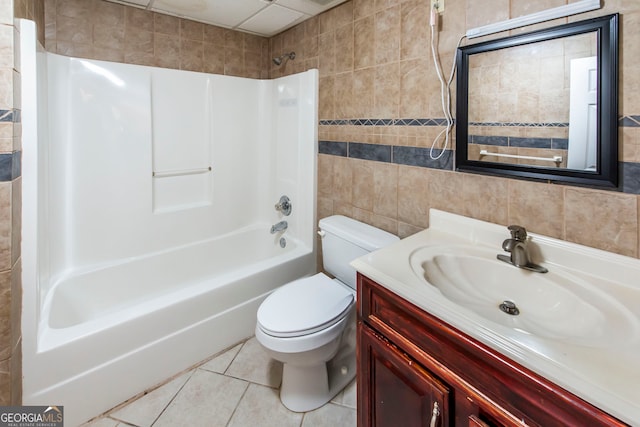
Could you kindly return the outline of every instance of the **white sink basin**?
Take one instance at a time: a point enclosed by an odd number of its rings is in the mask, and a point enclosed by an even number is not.
[[[437,318],[570,391],[631,425],[640,425],[640,362],[640,260],[619,255],[532,233],[528,234],[528,244],[534,262],[544,265],[550,271],[543,274],[520,269],[496,259],[497,254],[502,253],[502,242],[511,236],[507,227],[431,209],[429,219],[429,228],[386,247],[355,260],[351,264],[357,271]],[[519,310],[519,315],[510,315],[500,310],[499,305],[505,301],[513,301]]]
[[[449,300],[460,306],[462,310],[470,310],[486,319],[525,334],[572,343],[577,345],[598,347],[628,343],[630,339],[639,335],[640,327],[638,320],[625,306],[590,283],[572,275],[557,267],[551,267],[548,273],[537,273],[512,266],[496,259],[497,250],[493,251],[471,245],[426,246],[415,250],[410,256],[410,263],[413,271],[423,282],[436,288]],[[500,305],[514,303],[519,312],[515,315],[512,310],[501,310]]]

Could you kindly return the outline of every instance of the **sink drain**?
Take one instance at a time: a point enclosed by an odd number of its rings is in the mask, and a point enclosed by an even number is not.
[[[500,310],[510,315],[514,315],[514,316],[519,314],[519,310],[514,302],[506,300],[499,305]]]

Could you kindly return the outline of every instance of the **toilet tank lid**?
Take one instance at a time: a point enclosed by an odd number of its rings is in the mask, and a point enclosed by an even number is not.
[[[372,226],[342,215],[334,215],[321,219],[319,222],[320,229],[333,234],[357,245],[368,251],[373,251],[389,245],[399,240],[397,236]]]

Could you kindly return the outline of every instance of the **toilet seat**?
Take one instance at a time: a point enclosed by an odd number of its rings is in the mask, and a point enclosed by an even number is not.
[[[344,286],[331,279],[321,272],[313,276],[297,280],[281,287],[272,293],[261,305],[257,314],[258,325],[263,332],[274,337],[288,338],[308,335],[328,328],[340,321],[349,313],[354,301],[354,293]]]

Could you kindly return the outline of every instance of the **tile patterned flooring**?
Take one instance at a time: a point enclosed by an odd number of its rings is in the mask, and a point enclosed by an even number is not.
[[[282,365],[268,357],[254,337],[216,356],[202,364],[174,378],[163,385],[120,405],[81,427],[199,427],[270,427],[356,427],[356,391],[355,380],[330,402],[319,409],[305,413],[291,412],[280,403],[278,387],[281,381]]]

